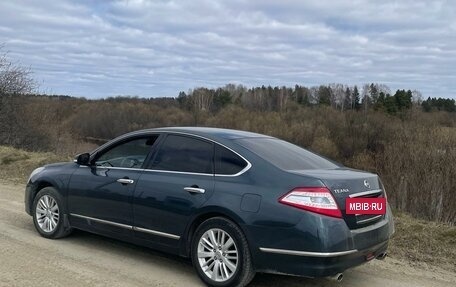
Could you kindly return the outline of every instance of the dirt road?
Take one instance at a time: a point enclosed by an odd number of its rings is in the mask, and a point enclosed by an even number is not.
[[[16,185],[0,182],[0,286],[195,286],[202,286],[189,261],[129,244],[83,232],[76,232],[68,238],[57,240],[44,239],[35,232],[31,218],[24,212],[23,201],[24,185]],[[408,263],[388,258],[384,261],[375,260],[365,265],[346,272],[344,281],[339,283],[321,279],[315,280],[273,275],[257,274],[251,286],[360,286],[376,287],[411,286],[455,286],[456,274],[439,269],[411,267]]]

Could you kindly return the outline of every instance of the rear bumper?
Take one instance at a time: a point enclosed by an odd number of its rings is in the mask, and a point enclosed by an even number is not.
[[[274,231],[256,227],[253,233],[262,236],[257,240],[258,244],[252,252],[255,269],[259,272],[284,274],[311,277],[320,277],[331,276],[364,263],[386,252],[388,245],[389,239],[394,232],[394,225],[391,212],[388,208],[384,219],[374,224],[358,229],[350,230],[344,220],[317,215],[306,216],[300,223],[293,227],[287,228],[278,228]],[[273,240],[269,240],[272,236]]]
[[[322,253],[306,254],[290,253],[290,250],[273,250],[265,249],[259,250],[264,254],[260,257],[269,264],[258,270],[259,272],[283,274],[310,277],[320,277],[331,276],[367,262],[386,252],[388,245],[387,241],[363,250],[352,250],[344,252]]]

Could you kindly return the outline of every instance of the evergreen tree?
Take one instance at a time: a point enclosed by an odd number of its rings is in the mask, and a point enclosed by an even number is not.
[[[346,109],[353,109],[353,104],[352,95],[349,87],[347,87],[345,91],[344,102],[343,106],[345,110]]]
[[[321,85],[318,90],[319,104],[321,105],[325,105],[329,106],[331,102],[330,100],[331,98],[331,92],[328,86]]]
[[[402,90],[397,90],[394,96],[398,109],[398,110],[402,110],[409,109],[412,107],[412,93],[409,89],[408,91]]]
[[[359,110],[361,108],[360,99],[360,95],[358,89],[358,88],[355,84],[353,91],[352,97],[353,103],[353,108],[357,110]]]

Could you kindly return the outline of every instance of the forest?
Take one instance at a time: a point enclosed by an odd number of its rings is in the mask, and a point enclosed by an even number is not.
[[[231,84],[216,89],[200,87],[186,92],[180,92],[176,97],[156,98],[116,97],[101,99],[92,99],[24,93],[0,92],[0,145],[13,147],[31,151],[47,151],[69,159],[79,152],[89,151],[98,145],[126,132],[139,129],[169,126],[209,126],[253,131],[281,138],[340,162],[349,167],[366,170],[379,174],[386,188],[388,198],[394,209],[409,213],[415,217],[454,224],[456,220],[456,202],[453,197],[456,186],[456,109],[455,99],[429,98],[424,100],[418,91],[400,89],[393,92],[385,85],[371,83],[361,87],[334,84],[311,87],[300,86],[290,87],[247,87]]]

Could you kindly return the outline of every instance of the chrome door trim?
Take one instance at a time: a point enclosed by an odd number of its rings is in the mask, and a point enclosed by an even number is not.
[[[178,240],[180,239],[180,236],[163,232],[143,228],[135,226],[128,225],[110,221],[100,219],[82,215],[73,213],[70,213],[71,216],[96,222],[100,223],[114,226],[118,227],[146,233]]]
[[[380,189],[374,189],[376,190],[371,190],[357,193],[351,194],[349,196],[350,198],[359,197],[367,195],[376,194],[376,193],[380,193],[384,190]]]
[[[143,232],[144,233],[148,233],[154,235],[165,237],[177,240],[181,239],[180,238],[180,236],[175,235],[163,232],[147,229],[135,226],[133,229],[135,231]]]
[[[260,247],[259,249],[264,252],[271,253],[289,255],[301,256],[316,257],[335,257],[347,255],[358,252],[356,249],[344,251],[336,252],[316,252],[300,251],[292,250],[280,249],[266,248]]]
[[[110,221],[100,219],[86,216],[72,213],[70,213],[70,215],[76,217],[100,223],[114,226],[127,229],[133,229],[133,226]]]

